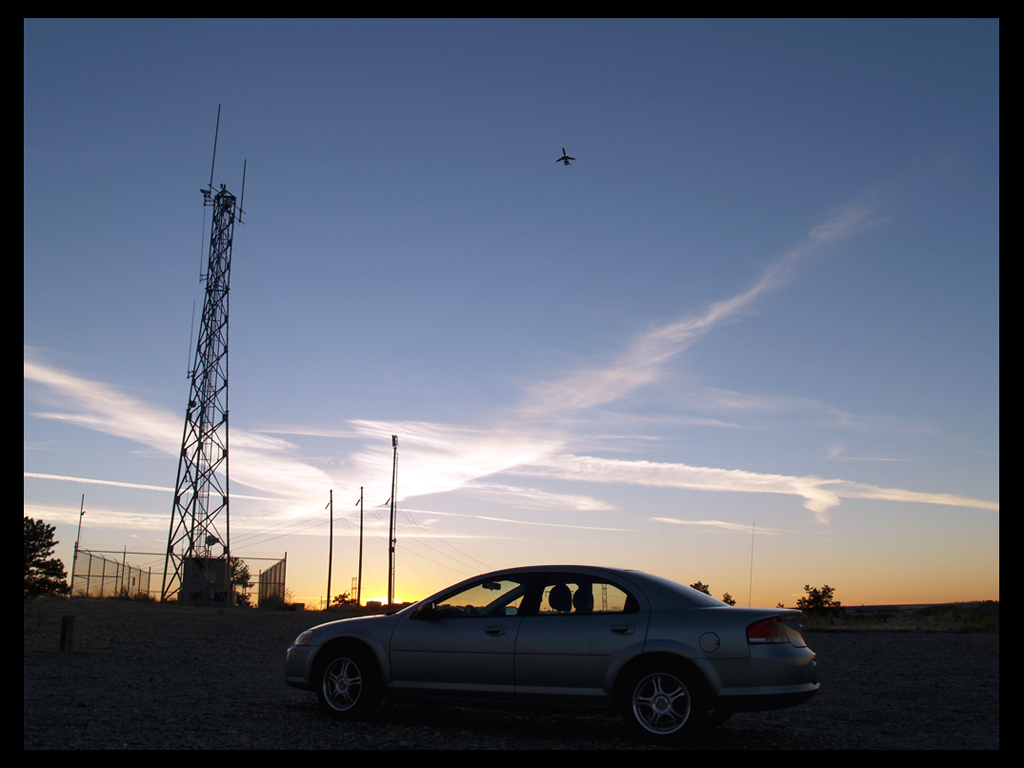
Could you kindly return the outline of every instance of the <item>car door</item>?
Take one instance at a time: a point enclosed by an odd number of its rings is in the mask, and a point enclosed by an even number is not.
[[[526,585],[524,576],[483,579],[424,606],[397,624],[391,640],[391,666],[394,691],[400,695],[441,697],[457,699],[511,700],[514,693],[514,649],[522,617],[519,612]]]
[[[604,687],[610,683],[609,669],[642,647],[645,639],[649,610],[646,598],[634,588],[610,577],[584,573],[565,572],[544,574],[539,605],[522,618],[517,639],[515,659],[516,700],[527,701],[590,704],[604,703],[610,692]]]

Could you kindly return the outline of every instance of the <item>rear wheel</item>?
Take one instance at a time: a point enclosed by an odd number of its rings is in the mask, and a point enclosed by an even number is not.
[[[707,714],[707,707],[703,687],[695,674],[683,665],[666,661],[646,667],[631,675],[623,689],[624,716],[632,732],[649,740],[668,741],[688,737],[700,728]]]
[[[376,711],[381,703],[382,693],[379,670],[376,662],[368,652],[360,648],[343,648],[329,653],[328,657],[318,667],[316,694],[320,705],[329,716],[335,719],[354,719],[366,716]]]

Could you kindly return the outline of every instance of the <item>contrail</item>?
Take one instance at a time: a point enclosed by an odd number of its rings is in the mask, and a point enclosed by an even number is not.
[[[79,483],[94,484],[163,492],[173,493],[175,489],[171,487],[166,487],[87,478],[28,472],[24,472],[24,477],[29,478],[74,482]],[[249,496],[232,493],[231,498],[267,501],[283,501],[278,498]]]
[[[47,474],[28,472],[24,472],[24,477],[31,478],[94,484],[122,487],[173,493],[175,488],[140,484],[68,476]]]

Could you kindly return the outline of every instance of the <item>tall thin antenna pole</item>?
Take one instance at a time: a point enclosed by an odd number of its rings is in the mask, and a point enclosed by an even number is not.
[[[358,573],[356,601],[357,605],[361,605],[361,592],[362,570],[363,546],[363,488],[361,485],[359,502],[360,512],[360,527],[359,550]]]
[[[238,208],[238,222],[243,224],[242,219],[243,214],[245,181],[247,161],[245,158],[243,161],[243,171],[242,190]]]
[[[388,601],[389,606],[394,603],[394,584],[395,552],[396,537],[395,536],[395,500],[396,484],[397,462],[397,435],[392,435],[393,451],[394,456],[393,461],[393,469],[391,501],[389,537],[389,568]]]
[[[752,576],[753,558],[754,536],[756,525],[752,523],[751,557],[750,566],[750,574],[748,588],[748,609],[751,605],[752,593]]]
[[[329,561],[327,587],[327,600],[326,609],[330,609],[331,593],[331,579],[333,552],[333,490],[331,490],[329,500],[330,516],[329,539]]]
[[[213,185],[216,152],[218,133],[219,135],[219,120],[221,108],[221,105],[218,105],[218,112],[215,130],[215,140],[213,150],[213,155],[211,163],[211,175],[209,184],[209,188],[212,193]]]

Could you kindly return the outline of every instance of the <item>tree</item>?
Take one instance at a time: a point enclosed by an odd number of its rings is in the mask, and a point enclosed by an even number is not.
[[[231,587],[235,594],[235,604],[249,606],[250,604],[250,597],[246,590],[252,587],[253,583],[250,577],[249,566],[239,558],[231,557]]]
[[[335,596],[331,602],[331,607],[339,607],[347,605],[355,604],[355,599],[351,597],[347,591],[343,593]]]
[[[688,586],[694,589],[710,596],[711,596],[710,587],[702,582],[698,581]],[[729,605],[734,606],[736,602],[729,593],[725,593],[721,599],[725,603]]]
[[[820,589],[812,588],[808,585],[804,586],[807,596],[797,600],[797,608],[812,616],[833,616],[845,614],[845,609],[838,600],[834,600],[834,589],[826,584]]]
[[[29,598],[47,594],[66,595],[70,589],[66,580],[67,575],[62,561],[52,556],[54,547],[58,542],[53,540],[55,527],[25,516],[24,521],[24,598]]]

